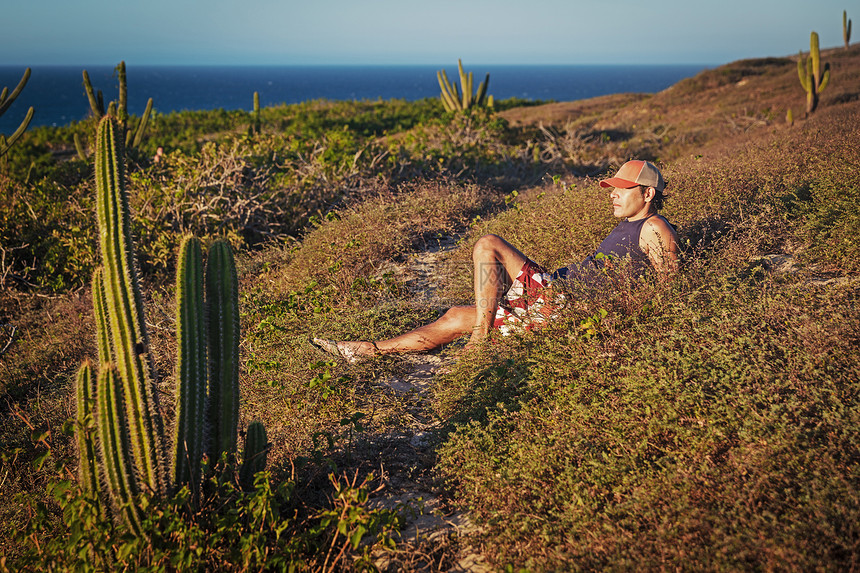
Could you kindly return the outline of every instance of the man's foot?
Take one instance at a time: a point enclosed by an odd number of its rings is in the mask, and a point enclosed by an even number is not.
[[[327,353],[336,356],[345,360],[351,364],[357,363],[364,359],[381,354],[374,342],[358,341],[336,341],[317,338],[313,338],[311,341],[314,346]]]
[[[463,346],[462,352],[468,353],[473,351],[481,347],[488,338],[488,334],[480,335],[476,335],[474,332],[470,337],[467,343]]]

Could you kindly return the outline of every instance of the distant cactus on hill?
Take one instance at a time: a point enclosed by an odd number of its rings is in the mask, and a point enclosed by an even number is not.
[[[826,88],[830,79],[830,68],[829,63],[825,63],[822,70],[821,65],[818,34],[813,31],[810,37],[810,53],[808,57],[804,58],[802,52],[799,54],[798,67],[798,73],[801,85],[807,94],[807,104],[806,113],[808,115],[814,112],[818,105],[820,92]]]
[[[10,94],[7,87],[4,87],[0,93],[0,117],[9,108],[23,89],[29,79],[31,73],[31,69],[27,68],[18,84]],[[30,107],[25,117],[17,129],[7,138],[0,134],[0,157],[5,155],[27,128],[34,114],[34,108]]]
[[[843,35],[844,45],[846,49],[849,47],[850,41],[852,23],[850,19],[847,18],[847,11],[843,11]]]
[[[253,97],[253,104],[252,121],[249,127],[248,132],[249,136],[258,135],[261,133],[261,122],[260,101],[258,92],[254,92]]]
[[[148,124],[153,104],[153,99],[149,98],[143,114],[135,130],[128,126],[129,116],[127,110],[127,90],[126,67],[125,62],[121,61],[116,68],[119,86],[118,101],[110,102],[106,110],[102,90],[94,90],[87,71],[83,69],[83,85],[89,101],[92,114],[97,123],[108,112],[119,119],[120,127],[124,133],[126,149],[134,149],[139,147]],[[81,159],[86,159],[88,154],[78,134],[75,134],[75,144],[77,152]]]
[[[458,59],[458,65],[460,80],[460,85],[450,83],[445,70],[437,71],[437,77],[441,90],[441,99],[446,110],[450,112],[467,110],[477,107],[493,107],[493,96],[486,96],[489,80],[489,72],[485,79],[477,88],[477,92],[473,94],[473,72],[465,73],[462,65],[462,61]]]

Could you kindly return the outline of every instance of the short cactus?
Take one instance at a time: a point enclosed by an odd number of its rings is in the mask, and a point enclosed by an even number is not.
[[[79,370],[76,381],[76,395],[77,409],[76,416],[77,430],[76,435],[80,461],[78,476],[83,489],[96,496],[100,490],[96,440],[93,434],[94,422],[95,396],[96,391],[92,365],[89,361],[85,361]]]
[[[265,469],[268,449],[267,437],[265,429],[262,423],[258,421],[254,421],[249,424],[246,434],[243,455],[243,462],[240,472],[240,483],[244,489],[253,489],[254,474]]]
[[[210,433],[209,457],[213,462],[218,461],[225,452],[230,459],[235,454],[237,447],[237,432],[239,408],[238,359],[239,330],[238,281],[233,255],[229,242],[217,241],[211,246],[206,265],[206,303],[208,319],[209,375],[209,395],[208,414]]]
[[[34,114],[34,108],[30,107],[25,117],[17,129],[7,138],[4,136],[0,136],[0,157],[4,156],[22,135],[29,125]],[[2,116],[12,104],[21,92],[28,81],[31,74],[31,69],[27,68],[18,84],[10,94],[6,86],[0,92],[0,116]]]
[[[484,81],[478,86],[477,93],[473,93],[473,72],[465,73],[461,60],[457,60],[460,79],[460,84],[451,84],[444,69],[437,72],[437,77],[441,90],[441,100],[447,112],[466,111],[478,107],[492,107],[492,96],[487,97],[487,91],[489,80],[489,72]]]
[[[204,420],[206,400],[207,365],[205,316],[204,312],[202,250],[197,238],[187,237],[181,244],[177,276],[177,327],[178,345],[176,403],[176,415],[173,457],[173,478],[175,484],[187,484],[197,496],[200,476],[200,464],[204,449]]]
[[[97,416],[97,426],[101,464],[106,488],[118,511],[130,529],[138,535],[141,531],[142,513],[136,502],[141,490],[132,455],[133,447],[127,422],[126,402],[124,398],[123,381],[113,364],[102,365],[98,380],[96,392]]]
[[[820,57],[819,42],[819,38],[817,33],[813,31],[810,37],[810,55],[804,60],[803,53],[799,54],[798,65],[798,73],[801,85],[807,94],[807,103],[806,112],[807,116],[815,111],[819,102],[819,95],[828,85],[830,78],[830,68],[829,63],[825,63],[822,70]]]

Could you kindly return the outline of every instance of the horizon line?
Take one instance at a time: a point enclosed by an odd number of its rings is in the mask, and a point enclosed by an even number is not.
[[[128,67],[238,67],[389,67],[427,67],[452,66],[456,67],[457,63],[339,63],[335,62],[323,63],[196,63],[167,63],[137,62],[130,64],[128,60],[120,60],[113,63],[85,63],[81,64],[59,63],[38,63],[34,64],[12,63],[0,63],[0,68],[20,67],[24,68],[47,67],[79,67],[83,66],[98,67],[116,67],[120,61],[125,61]],[[626,62],[604,63],[479,63],[470,63],[463,66],[470,68],[481,67],[580,67],[623,67],[692,66],[702,67],[720,66],[731,62],[677,62],[643,63]]]

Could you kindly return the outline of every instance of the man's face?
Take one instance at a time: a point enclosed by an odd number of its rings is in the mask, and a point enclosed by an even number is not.
[[[645,216],[649,210],[649,204],[645,199],[642,186],[636,186],[631,188],[622,188],[614,187],[610,195],[612,201],[613,211],[613,215],[618,218],[626,218],[635,220]]]

